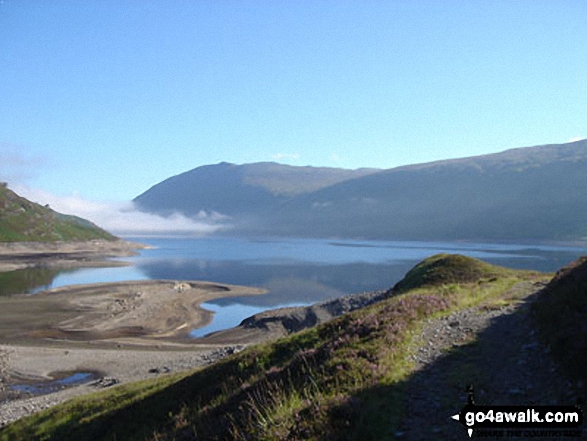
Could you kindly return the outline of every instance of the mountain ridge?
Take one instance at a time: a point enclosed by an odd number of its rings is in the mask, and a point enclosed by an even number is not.
[[[135,198],[134,202],[141,210],[165,215],[178,211],[188,215],[197,215],[200,211],[211,212],[215,211],[225,215],[240,215],[275,207],[293,196],[313,191],[344,180],[352,176],[363,176],[372,173],[377,169],[364,169],[350,170],[325,167],[302,167],[285,165],[272,162],[261,162],[241,165],[223,162],[216,164],[204,165],[166,179]],[[196,189],[204,189],[204,192],[197,192]]]
[[[135,198],[136,207],[144,211],[166,214],[177,212],[190,216],[212,211],[231,216],[234,228],[229,233],[262,236],[328,237],[400,240],[508,240],[525,239],[556,240],[579,239],[587,237],[587,196],[580,191],[587,174],[587,139],[570,143],[510,149],[499,153],[402,166],[386,170],[366,169],[352,170],[286,166],[274,163],[261,163],[238,165],[224,163],[214,166],[203,166],[164,181]],[[268,164],[279,169],[279,191],[274,190],[276,185],[267,171]],[[309,170],[317,181],[309,184],[303,175]],[[253,186],[245,175],[255,168]],[[317,178],[321,173],[336,174],[335,178]],[[186,175],[198,177],[189,181],[184,180]],[[307,185],[300,189],[300,181]]]

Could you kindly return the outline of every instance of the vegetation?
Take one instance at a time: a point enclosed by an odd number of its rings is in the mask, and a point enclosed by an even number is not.
[[[579,384],[587,389],[587,339],[587,257],[583,257],[557,273],[553,279],[541,293],[534,305],[534,309],[542,338],[550,347],[556,358],[568,375],[577,380]]]
[[[472,283],[487,278],[497,278],[498,276],[513,275],[515,271],[494,266],[481,261],[472,259],[461,255],[438,254],[423,261],[410,270],[403,279],[394,286],[394,291],[400,293],[418,288],[429,287],[436,287],[449,284],[453,284]]]
[[[0,242],[43,242],[66,241],[79,241],[99,239],[114,240],[117,238],[86,220],[73,216],[64,215],[51,210],[48,206],[44,207],[19,196],[5,186],[0,186]]]
[[[421,262],[406,278],[410,287],[396,292],[392,297],[334,320],[269,344],[255,346],[211,366],[188,373],[121,386],[101,393],[76,399],[9,425],[0,435],[0,439],[134,439],[138,440],[205,439],[304,439],[393,439],[403,413],[404,385],[413,368],[409,357],[412,338],[425,319],[444,314],[466,306],[501,302],[506,291],[520,281],[539,277],[534,273],[508,270],[460,256],[438,255]],[[419,274],[424,283],[416,281]]]

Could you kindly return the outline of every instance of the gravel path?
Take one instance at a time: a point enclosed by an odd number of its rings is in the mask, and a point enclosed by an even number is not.
[[[467,439],[465,428],[449,417],[459,412],[467,400],[466,387],[472,383],[475,393],[476,404],[517,405],[535,404],[540,405],[560,404],[571,405],[576,404],[577,397],[573,394],[571,384],[560,376],[546,349],[538,341],[534,323],[529,313],[529,306],[540,287],[527,282],[523,282],[515,287],[516,295],[526,296],[522,302],[496,308],[475,307],[459,311],[445,317],[428,321],[417,339],[412,356],[417,368],[407,383],[407,412],[401,428],[396,435],[400,440],[438,440]]]

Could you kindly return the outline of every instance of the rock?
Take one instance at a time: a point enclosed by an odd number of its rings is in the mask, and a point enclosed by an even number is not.
[[[119,383],[119,380],[115,378],[109,377],[103,377],[92,383],[90,384],[93,386],[99,388],[105,388],[110,387]]]
[[[179,282],[175,284],[174,288],[177,292],[181,292],[186,291],[191,289],[191,286],[187,283],[183,283]]]

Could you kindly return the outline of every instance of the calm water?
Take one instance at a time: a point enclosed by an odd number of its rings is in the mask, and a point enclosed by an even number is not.
[[[127,238],[148,244],[155,248],[142,251],[140,256],[124,260],[133,263],[128,267],[82,269],[62,272],[43,269],[17,271],[0,275],[0,294],[10,294],[16,292],[33,292],[43,289],[73,284],[146,279],[202,280],[267,288],[270,293],[261,296],[220,299],[202,304],[205,308],[217,312],[211,325],[192,333],[196,336],[239,324],[246,317],[269,308],[307,304],[347,294],[389,288],[402,278],[405,273],[418,262],[431,255],[442,252],[463,254],[492,263],[514,268],[554,271],[587,252],[587,248],[576,246],[533,244],[507,244],[428,242],[405,242],[287,239],[281,240],[253,240],[234,238]]]

